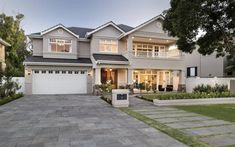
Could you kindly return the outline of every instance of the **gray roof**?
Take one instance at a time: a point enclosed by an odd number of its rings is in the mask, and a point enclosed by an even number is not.
[[[123,30],[124,32],[128,32],[132,30],[133,29],[135,29],[133,27],[123,24],[118,24],[117,26]]]
[[[88,28],[74,27],[68,27],[69,30],[78,35],[79,35],[80,38],[85,38],[86,33],[89,32],[93,31],[95,29]]]
[[[77,63],[88,64],[92,64],[91,59],[89,58],[84,58],[72,59],[68,59],[52,58],[44,58],[41,56],[29,56],[31,57],[27,57],[25,60],[25,62],[47,62],[62,63]]]
[[[105,54],[93,54],[93,56],[96,61],[99,60],[115,61],[128,61],[128,59],[121,55],[117,55]]]
[[[90,28],[76,27],[67,27],[67,29],[68,29],[77,35],[79,35],[80,38],[85,38],[86,33],[89,32],[93,31],[95,29]],[[133,29],[134,29],[134,28],[127,25],[122,24],[118,24],[120,25],[116,25],[125,32],[127,32]],[[33,36],[36,35],[36,36],[42,34],[40,32],[29,34]]]

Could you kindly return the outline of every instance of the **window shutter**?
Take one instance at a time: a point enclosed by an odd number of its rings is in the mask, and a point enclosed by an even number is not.
[[[187,77],[190,77],[190,68],[188,66],[187,71]]]
[[[195,67],[195,76],[197,76],[197,67]]]

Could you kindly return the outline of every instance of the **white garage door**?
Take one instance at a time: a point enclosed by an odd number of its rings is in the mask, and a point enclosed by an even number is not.
[[[87,71],[81,70],[83,71],[63,71],[47,70],[33,70],[32,81],[32,88],[33,94],[83,94],[87,93]]]

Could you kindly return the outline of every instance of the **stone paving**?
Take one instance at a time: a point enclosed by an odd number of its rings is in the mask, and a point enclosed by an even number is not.
[[[2,106],[0,106],[0,147],[133,147],[147,147],[166,146],[183,147],[185,145],[161,132],[148,126],[142,122],[135,119],[117,109],[114,108],[96,96],[76,95],[67,95],[41,96],[27,96]]]
[[[202,141],[209,144],[213,146],[222,146],[235,145],[235,124],[221,120],[217,120],[213,118],[193,113],[188,112],[171,107],[158,107],[154,105],[150,102],[146,101],[133,97],[131,97],[130,100],[131,108],[132,110],[137,112],[164,124],[170,127],[181,130],[182,131],[189,135],[197,137]]]

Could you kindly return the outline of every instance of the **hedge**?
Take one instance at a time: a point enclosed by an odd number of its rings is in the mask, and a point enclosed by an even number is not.
[[[161,94],[145,95],[141,96],[141,98],[146,100],[151,101],[154,99],[164,100],[168,100],[183,99],[194,99],[211,98],[227,97],[231,97],[235,96],[233,95],[229,92],[220,92],[222,93],[216,92],[207,93],[201,92],[203,93],[171,93]]]

